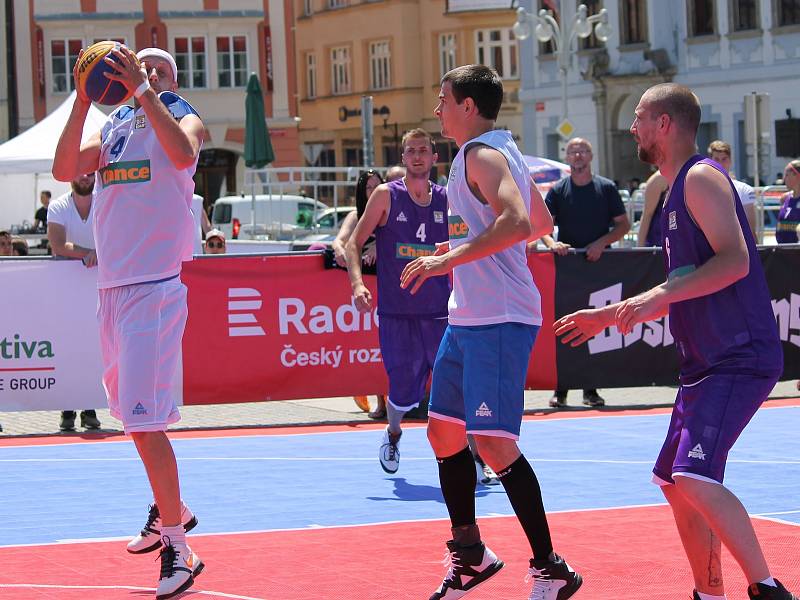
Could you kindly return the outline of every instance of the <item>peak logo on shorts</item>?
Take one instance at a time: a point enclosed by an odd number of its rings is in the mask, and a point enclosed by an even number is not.
[[[396,245],[396,258],[406,260],[408,260],[424,256],[430,256],[435,253],[436,247],[432,245],[419,244],[403,243],[398,242]]]
[[[147,411],[140,401],[133,409],[132,412],[133,415],[146,415]]]
[[[149,159],[137,161],[130,161],[110,163],[99,171],[104,188],[111,185],[122,184],[137,183],[150,181],[151,176],[150,163]]]
[[[706,455],[700,443],[698,443],[693,449],[688,452],[688,457],[697,459],[701,460],[705,460]]]
[[[492,417],[492,412],[485,402],[483,401],[474,414],[479,417]]]

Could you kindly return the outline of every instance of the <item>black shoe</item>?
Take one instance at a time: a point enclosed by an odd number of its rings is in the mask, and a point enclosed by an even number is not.
[[[583,404],[587,406],[594,407],[600,407],[605,406],[605,400],[598,394],[596,390],[592,390],[584,392],[583,397]]]
[[[555,408],[561,408],[566,406],[566,400],[567,394],[562,392],[556,391],[552,397],[549,402],[549,406]]]
[[[100,428],[101,424],[98,418],[97,418],[95,410],[85,410],[80,413],[80,419],[81,427],[90,430],[96,430]]]
[[[448,571],[438,590],[431,596],[429,600],[450,600],[460,598],[476,588],[502,569],[504,564],[496,555],[481,542],[469,547],[460,547],[455,541],[451,540],[446,542],[448,551],[443,562],[448,566]]]
[[[530,568],[526,581],[533,580],[533,586],[530,598],[537,600],[565,600],[573,596],[582,585],[582,578],[559,556],[553,553],[554,560],[530,560]]]
[[[775,578],[776,588],[762,583],[755,583],[750,585],[748,589],[748,595],[751,600],[798,600],[798,598],[790,592]]]
[[[68,432],[75,431],[75,427],[76,411],[62,411],[60,421],[59,427],[60,431],[64,432]]]

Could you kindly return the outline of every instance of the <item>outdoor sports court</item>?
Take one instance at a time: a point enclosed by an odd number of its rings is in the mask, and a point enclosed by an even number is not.
[[[181,597],[280,600],[427,599],[446,573],[442,564],[449,524],[424,426],[407,426],[401,445],[401,468],[395,476],[384,475],[376,459],[382,426],[371,425],[177,433],[172,436],[181,471],[184,498],[201,523],[190,535],[192,547],[207,565],[192,589]],[[157,552],[139,556],[126,554],[125,544],[144,524],[150,499],[145,474],[132,443],[119,436],[98,441],[50,438],[0,440],[0,513],[5,518],[0,548],[0,599],[135,599],[152,597],[158,571]],[[658,488],[650,483],[650,471],[668,425],[668,410],[563,413],[525,419],[520,443],[540,477],[556,548],[586,580],[576,599],[671,600],[689,598],[693,586],[671,515]],[[774,575],[795,591],[800,587],[800,436],[800,400],[777,400],[763,406],[730,455],[726,484],[736,492],[753,516]],[[504,570],[467,598],[474,600],[527,598],[531,584],[524,584],[529,549],[500,485],[477,489],[477,513],[485,542],[507,563]],[[729,556],[725,557],[728,600],[745,600],[745,584]]]

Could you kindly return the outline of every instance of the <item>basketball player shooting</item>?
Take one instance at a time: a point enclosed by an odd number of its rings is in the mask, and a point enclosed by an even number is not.
[[[188,546],[184,534],[198,522],[182,502],[175,456],[165,429],[180,418],[174,393],[184,328],[187,316],[186,288],[180,280],[181,262],[192,258],[193,224],[190,207],[194,184],[192,179],[203,140],[204,124],[189,103],[177,95],[177,67],[171,54],[153,47],[136,53],[121,45],[99,60],[112,67],[106,78],[124,85],[134,97],[134,107],[123,105],[112,112],[101,131],[81,146],[81,134],[91,102],[84,88],[77,84],[77,98],[58,144],[52,174],[58,181],[70,181],[81,173],[99,172],[94,226],[98,260],[99,318],[104,373],[103,382],[112,416],[123,422],[125,433],[131,436],[146,470],[155,500],[143,530],[128,545],[128,551],[135,554],[161,549],[161,567],[156,599],[172,598],[191,586],[204,565]],[[82,51],[72,75],[78,80],[78,66],[86,72],[92,65],[81,64]]]

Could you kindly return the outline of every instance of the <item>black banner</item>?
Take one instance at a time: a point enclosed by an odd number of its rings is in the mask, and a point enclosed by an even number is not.
[[[556,356],[559,389],[576,389],[678,384],[678,355],[666,318],[641,324],[625,337],[613,326],[587,343],[575,348],[557,342]],[[664,281],[665,276],[660,249],[606,251],[598,262],[588,262],[583,251],[556,258],[555,319],[583,308],[604,306],[640,293]],[[800,255],[800,248],[764,247],[760,252],[772,298],[785,356],[783,379],[800,378]]]

